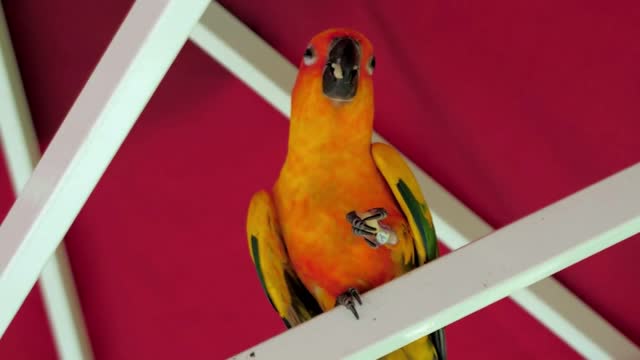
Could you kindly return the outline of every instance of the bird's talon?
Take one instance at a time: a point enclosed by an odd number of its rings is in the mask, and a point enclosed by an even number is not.
[[[357,319],[359,319],[359,315],[356,309],[354,300],[358,302],[358,304],[363,305],[358,291],[354,288],[350,288],[345,292],[337,297],[336,301],[336,305],[342,305],[349,309]]]
[[[360,295],[358,291],[354,288],[350,288],[349,291],[350,295],[358,302],[358,304],[362,305],[362,303]]]
[[[368,216],[363,219],[363,221],[377,220],[381,220],[387,217],[387,211],[383,208],[374,208],[369,210],[366,212],[372,214]]]
[[[364,233],[369,233],[373,235],[374,235],[373,231],[375,231],[374,227],[370,226],[365,223],[366,219],[363,219],[358,216],[355,211],[352,211],[347,214],[347,220],[352,226],[355,232],[357,230]]]
[[[389,243],[392,245],[396,243],[397,239],[395,235],[389,228],[378,222],[388,216],[387,211],[383,208],[374,208],[369,210],[361,216],[355,211],[350,211],[346,216],[347,221],[351,224],[353,234],[363,237],[369,246],[375,249],[381,245]]]
[[[356,318],[358,321],[359,319],[359,315],[357,311],[353,302],[352,302],[347,305],[348,309],[350,309],[353,314]]]

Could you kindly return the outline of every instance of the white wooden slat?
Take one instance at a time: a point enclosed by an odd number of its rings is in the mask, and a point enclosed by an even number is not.
[[[189,34],[209,3],[207,0],[141,0],[136,1],[42,157],[16,201],[0,227],[0,336],[2,335],[48,260],[52,255],[131,128],[187,39]]]
[[[5,162],[9,171],[11,183],[15,194],[19,193],[30,176],[40,156],[39,146],[33,126],[17,63],[13,51],[12,44],[3,8],[0,4],[0,137],[2,141]],[[65,360],[77,359],[92,360],[93,356],[89,339],[65,247],[63,241],[41,273],[40,288],[59,358]]]

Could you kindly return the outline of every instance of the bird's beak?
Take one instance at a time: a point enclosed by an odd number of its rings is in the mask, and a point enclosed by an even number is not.
[[[337,101],[349,101],[356,95],[358,83],[360,56],[360,50],[358,44],[354,39],[347,37],[341,37],[334,40],[330,48],[323,74],[323,93],[328,97]]]

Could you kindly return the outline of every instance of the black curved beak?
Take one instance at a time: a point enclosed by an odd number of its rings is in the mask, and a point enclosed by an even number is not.
[[[323,93],[329,98],[340,101],[349,101],[356,95],[358,83],[360,56],[360,52],[358,44],[355,40],[347,37],[342,37],[334,40],[330,48],[323,74]]]

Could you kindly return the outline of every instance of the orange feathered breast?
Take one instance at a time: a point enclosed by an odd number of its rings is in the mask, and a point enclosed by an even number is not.
[[[407,257],[412,256],[412,240],[407,230],[407,226],[384,179],[376,167],[371,154],[371,141],[374,111],[372,78],[365,69],[373,54],[371,44],[359,33],[332,29],[317,36],[310,43],[318,57],[312,65],[301,63],[292,95],[292,111],[287,158],[273,189],[273,196],[280,220],[282,234],[289,257],[298,276],[325,310],[332,308],[338,295],[353,287],[363,292],[389,281],[406,271]],[[356,95],[349,101],[339,102],[324,95],[322,89],[322,76],[329,45],[336,36],[348,36],[358,41],[360,54],[360,72]],[[389,214],[384,222],[395,230],[400,242],[392,247],[370,248],[362,237],[354,235],[345,215],[352,210],[363,212],[376,207],[384,207]]]
[[[374,207],[384,207],[389,213],[386,223],[397,228],[402,226],[402,219],[390,194],[372,162],[365,155],[357,156],[352,152],[342,156],[331,156],[330,160],[315,161],[310,158],[299,158],[287,163],[274,189],[274,196],[280,219],[283,238],[296,273],[314,295],[328,298],[319,300],[324,308],[331,306],[337,296],[353,285],[363,292],[390,280],[403,272],[401,261],[395,261],[391,250],[385,247],[371,249],[363,239],[352,234],[351,227],[346,220],[346,214],[352,210],[364,211]],[[321,162],[329,171],[316,167]]]

